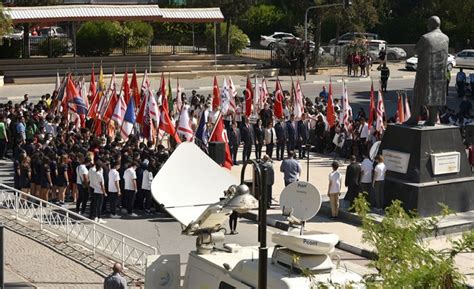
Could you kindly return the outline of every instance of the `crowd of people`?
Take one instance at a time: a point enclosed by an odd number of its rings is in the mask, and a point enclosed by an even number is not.
[[[127,140],[123,141],[119,133],[112,135],[105,130],[100,135],[93,130],[94,119],[87,119],[82,127],[56,110],[54,95],[44,95],[37,103],[30,102],[27,95],[21,103],[8,102],[0,105],[0,159],[8,156],[14,160],[14,186],[24,192],[64,206],[67,201],[74,203],[77,212],[103,223],[103,215],[108,214],[113,218],[118,218],[122,215],[136,216],[136,209],[148,214],[162,209],[153,199],[151,193],[151,181],[177,144],[170,136],[167,142],[143,137],[138,129],[134,130]],[[249,116],[245,117],[245,98],[235,96],[235,108],[224,113],[220,112],[218,107],[212,108],[213,96],[200,95],[194,91],[188,96],[182,93],[182,101],[188,107],[190,127],[195,135],[205,111],[208,116],[206,136],[196,136],[195,141],[202,146],[203,138],[208,138],[217,115],[222,115],[227,133],[229,146],[234,166],[249,159],[282,160],[288,158],[302,159],[308,157],[310,152],[326,154],[336,154],[344,159],[353,156],[358,160],[366,158],[372,144],[381,139],[385,125],[397,122],[397,116],[385,117],[382,129],[377,129],[374,123],[368,124],[370,117],[362,108],[345,121],[340,117],[343,112],[338,98],[334,98],[335,125],[330,126],[327,118],[328,93],[325,88],[313,99],[304,97],[304,109],[298,119],[293,112],[293,96],[287,91],[283,91],[282,116],[276,117],[274,111],[274,97],[271,93],[259,111]],[[440,122],[458,125],[462,128],[469,122],[472,106],[466,97],[460,107],[460,113],[443,106],[440,111]],[[170,116],[178,123],[179,112]],[[242,152],[239,158],[238,153],[240,147]],[[85,210],[90,205],[90,210]]]

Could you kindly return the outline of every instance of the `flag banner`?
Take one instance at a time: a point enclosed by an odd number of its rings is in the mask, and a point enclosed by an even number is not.
[[[295,116],[295,118],[300,119],[301,119],[304,109],[303,95],[301,87],[299,80],[297,80],[296,84],[294,97],[293,104],[293,112]]]
[[[251,82],[249,77],[247,75],[247,80],[245,92],[245,113],[246,117],[249,117],[251,115],[252,111],[253,94],[253,90]]]
[[[135,107],[134,100],[135,99],[131,98],[128,104],[123,121],[123,123],[121,129],[121,136],[124,141],[128,140],[129,136],[132,132],[136,120],[135,117]]]
[[[274,111],[274,115],[279,119],[283,118],[283,91],[279,80],[277,77],[276,85],[275,96]]]
[[[330,128],[334,127],[336,123],[335,115],[335,111],[333,101],[332,84],[332,80],[330,80],[329,86],[328,99],[326,117],[327,121]]]
[[[214,110],[220,107],[221,103],[220,94],[216,76],[214,76],[213,87],[213,93],[212,106],[212,110]]]
[[[189,106],[185,105],[182,110],[179,118],[178,127],[178,134],[186,139],[186,141],[192,141],[194,134],[191,127],[189,114],[188,107]]]
[[[369,111],[368,126],[369,130],[372,128],[375,116],[376,116],[375,97],[373,82],[373,80],[371,84],[370,99]]]
[[[376,129],[379,133],[381,133],[385,130],[383,120],[383,118],[385,114],[385,109],[384,105],[382,92],[380,88],[378,92],[377,110]]]
[[[135,103],[135,108],[140,107],[141,103],[141,98],[140,91],[139,91],[137,78],[136,69],[134,69],[132,77],[130,84],[130,91],[131,95],[134,99]]]
[[[87,109],[84,103],[82,98],[79,94],[75,86],[70,77],[68,77],[67,85],[66,90],[66,97],[69,109],[73,112],[79,115],[83,114],[84,116],[87,112]]]
[[[210,137],[210,141],[223,142],[225,143],[225,160],[223,166],[228,169],[230,170],[232,168],[233,164],[229,146],[228,141],[227,133],[224,127],[223,119],[222,118],[222,114],[220,114],[216,122],[216,124],[211,136]]]
[[[199,145],[203,145],[207,147],[209,138],[208,133],[209,133],[207,127],[208,120],[208,116],[209,112],[207,110],[203,110],[200,118],[198,127],[195,134],[196,135],[196,139],[200,141]]]

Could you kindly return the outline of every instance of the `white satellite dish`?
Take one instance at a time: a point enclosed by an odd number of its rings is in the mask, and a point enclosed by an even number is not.
[[[307,221],[313,218],[317,214],[321,207],[322,199],[321,195],[318,190],[315,186],[311,184],[306,182],[298,181],[299,182],[294,182],[287,186],[282,192],[280,196],[280,206],[283,210],[283,214],[292,216],[302,221]]]
[[[238,179],[233,176],[230,171],[218,165],[194,143],[184,142],[177,147],[152,181],[152,195],[157,202],[164,205],[166,210],[177,220],[185,226],[199,219],[206,209],[220,200],[224,196],[224,192],[232,185],[239,184]]]
[[[378,153],[381,142],[382,141],[378,141],[373,144],[372,145],[370,149],[369,156],[370,159],[373,160],[374,160],[377,155],[377,153]]]

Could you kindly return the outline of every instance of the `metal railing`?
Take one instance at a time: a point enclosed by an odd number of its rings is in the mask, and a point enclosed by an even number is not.
[[[102,254],[104,257],[112,259],[122,263],[122,265],[144,275],[147,256],[157,254],[156,248],[82,216],[71,211],[20,191],[6,185],[0,183],[0,208],[6,209],[10,211],[15,219],[19,219],[23,218],[27,221],[33,221],[39,224],[40,230],[46,230],[63,238],[66,242],[73,241],[91,250],[92,254]]]

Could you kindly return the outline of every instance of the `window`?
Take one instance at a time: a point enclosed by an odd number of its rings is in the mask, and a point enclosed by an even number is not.
[[[459,57],[466,57],[467,56],[467,52],[462,52],[457,55]]]

